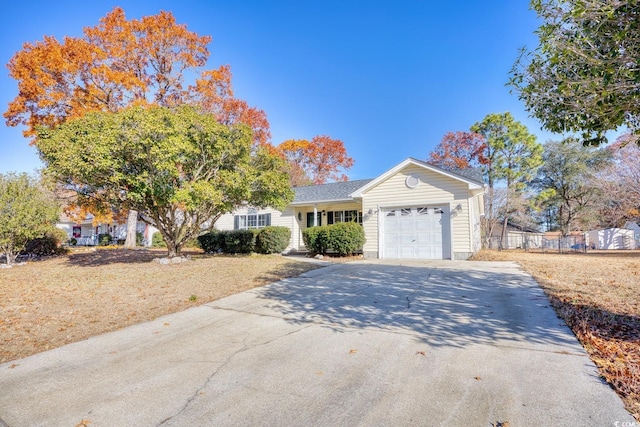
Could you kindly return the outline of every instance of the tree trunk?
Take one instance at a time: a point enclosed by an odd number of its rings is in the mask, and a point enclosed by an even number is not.
[[[491,249],[491,244],[492,234],[494,229],[495,223],[493,216],[493,206],[494,202],[493,197],[494,197],[492,180],[493,179],[489,178],[488,195],[487,211],[485,217],[484,217],[487,224],[485,228],[486,233],[484,237],[485,241],[485,247]]]
[[[127,222],[127,229],[126,238],[124,246],[125,249],[135,249],[136,245],[136,238],[137,220],[138,212],[134,210],[130,210],[128,215]]]
[[[14,259],[13,251],[11,248],[7,248],[6,250],[5,248],[6,263],[8,266],[12,266]]]
[[[176,242],[169,242],[168,240],[167,245],[168,252],[167,257],[169,258],[173,258],[179,255],[179,249],[175,243]]]
[[[501,249],[509,249],[508,238],[507,232],[508,220],[508,216],[506,216],[504,221],[502,230],[501,235]]]

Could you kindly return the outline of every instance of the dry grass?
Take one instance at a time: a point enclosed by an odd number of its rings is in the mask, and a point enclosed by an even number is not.
[[[536,279],[548,296],[557,313],[572,329],[598,367],[602,376],[622,398],[628,410],[640,421],[640,251],[593,251],[585,254],[529,253],[518,251],[482,251],[473,259],[482,260],[508,260],[517,262]]]
[[[295,276],[318,266],[280,256],[211,256],[195,252],[191,253],[192,261],[180,264],[162,265],[152,262],[153,258],[162,257],[165,251],[112,249],[87,252],[78,252],[65,256],[32,262],[9,269],[0,269],[0,363],[20,358],[92,336],[195,306],[287,277]]]

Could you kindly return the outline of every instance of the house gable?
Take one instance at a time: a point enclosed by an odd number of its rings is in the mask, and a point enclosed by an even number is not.
[[[469,190],[484,190],[482,182],[477,180],[452,171],[448,171],[413,158],[409,158],[376,178],[370,181],[352,193],[350,196],[356,198],[361,197],[367,192],[386,181],[390,178],[395,176],[402,171],[410,167],[414,170],[422,170],[425,172],[432,172],[433,176],[440,175],[443,179],[445,178],[462,183],[467,186]]]
[[[430,212],[441,211],[440,227],[437,231],[437,239],[442,241],[442,258],[466,258],[478,249],[480,241],[479,228],[479,218],[482,211],[482,195],[484,191],[482,183],[474,179],[441,169],[414,159],[408,159],[365,185],[351,195],[355,198],[361,198],[365,215],[364,227],[367,241],[364,247],[366,257],[386,257],[390,255],[385,252],[389,239],[407,238],[409,242],[433,238],[422,236],[417,231],[413,238],[408,230],[407,235],[389,235],[389,225],[384,224],[390,220],[385,218],[393,213],[396,209],[403,209],[409,215],[415,216],[426,209]],[[420,227],[419,223],[420,219],[416,217],[415,227]],[[409,222],[401,227],[412,227]],[[421,251],[419,246],[415,251]]]

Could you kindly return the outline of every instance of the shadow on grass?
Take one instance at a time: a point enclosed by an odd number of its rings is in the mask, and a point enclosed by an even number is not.
[[[297,277],[303,274],[326,266],[324,265],[315,264],[297,260],[292,258],[285,264],[271,270],[267,271],[257,279],[262,283],[272,283],[280,280]]]
[[[163,249],[150,249],[142,248],[129,250],[121,248],[114,249],[110,248],[95,248],[95,250],[79,251],[72,251],[68,257],[68,262],[71,266],[90,267],[94,267],[120,263],[127,264],[139,264],[150,263],[156,258],[167,257],[167,252]],[[202,251],[196,250],[186,250],[181,253],[185,256],[196,256],[203,255]]]

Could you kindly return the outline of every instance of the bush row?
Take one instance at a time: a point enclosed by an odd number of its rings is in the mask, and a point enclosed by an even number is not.
[[[307,249],[316,254],[325,254],[329,251],[335,252],[341,256],[349,255],[357,252],[361,250],[365,242],[364,228],[356,222],[345,222],[330,225],[313,227],[305,229],[302,233],[304,242]]]
[[[250,253],[255,252],[267,254],[276,253],[280,253],[285,250],[289,243],[291,235],[291,231],[287,227],[275,226],[269,226],[261,229],[222,231],[213,231],[198,237],[198,241],[202,249],[208,253]]]

